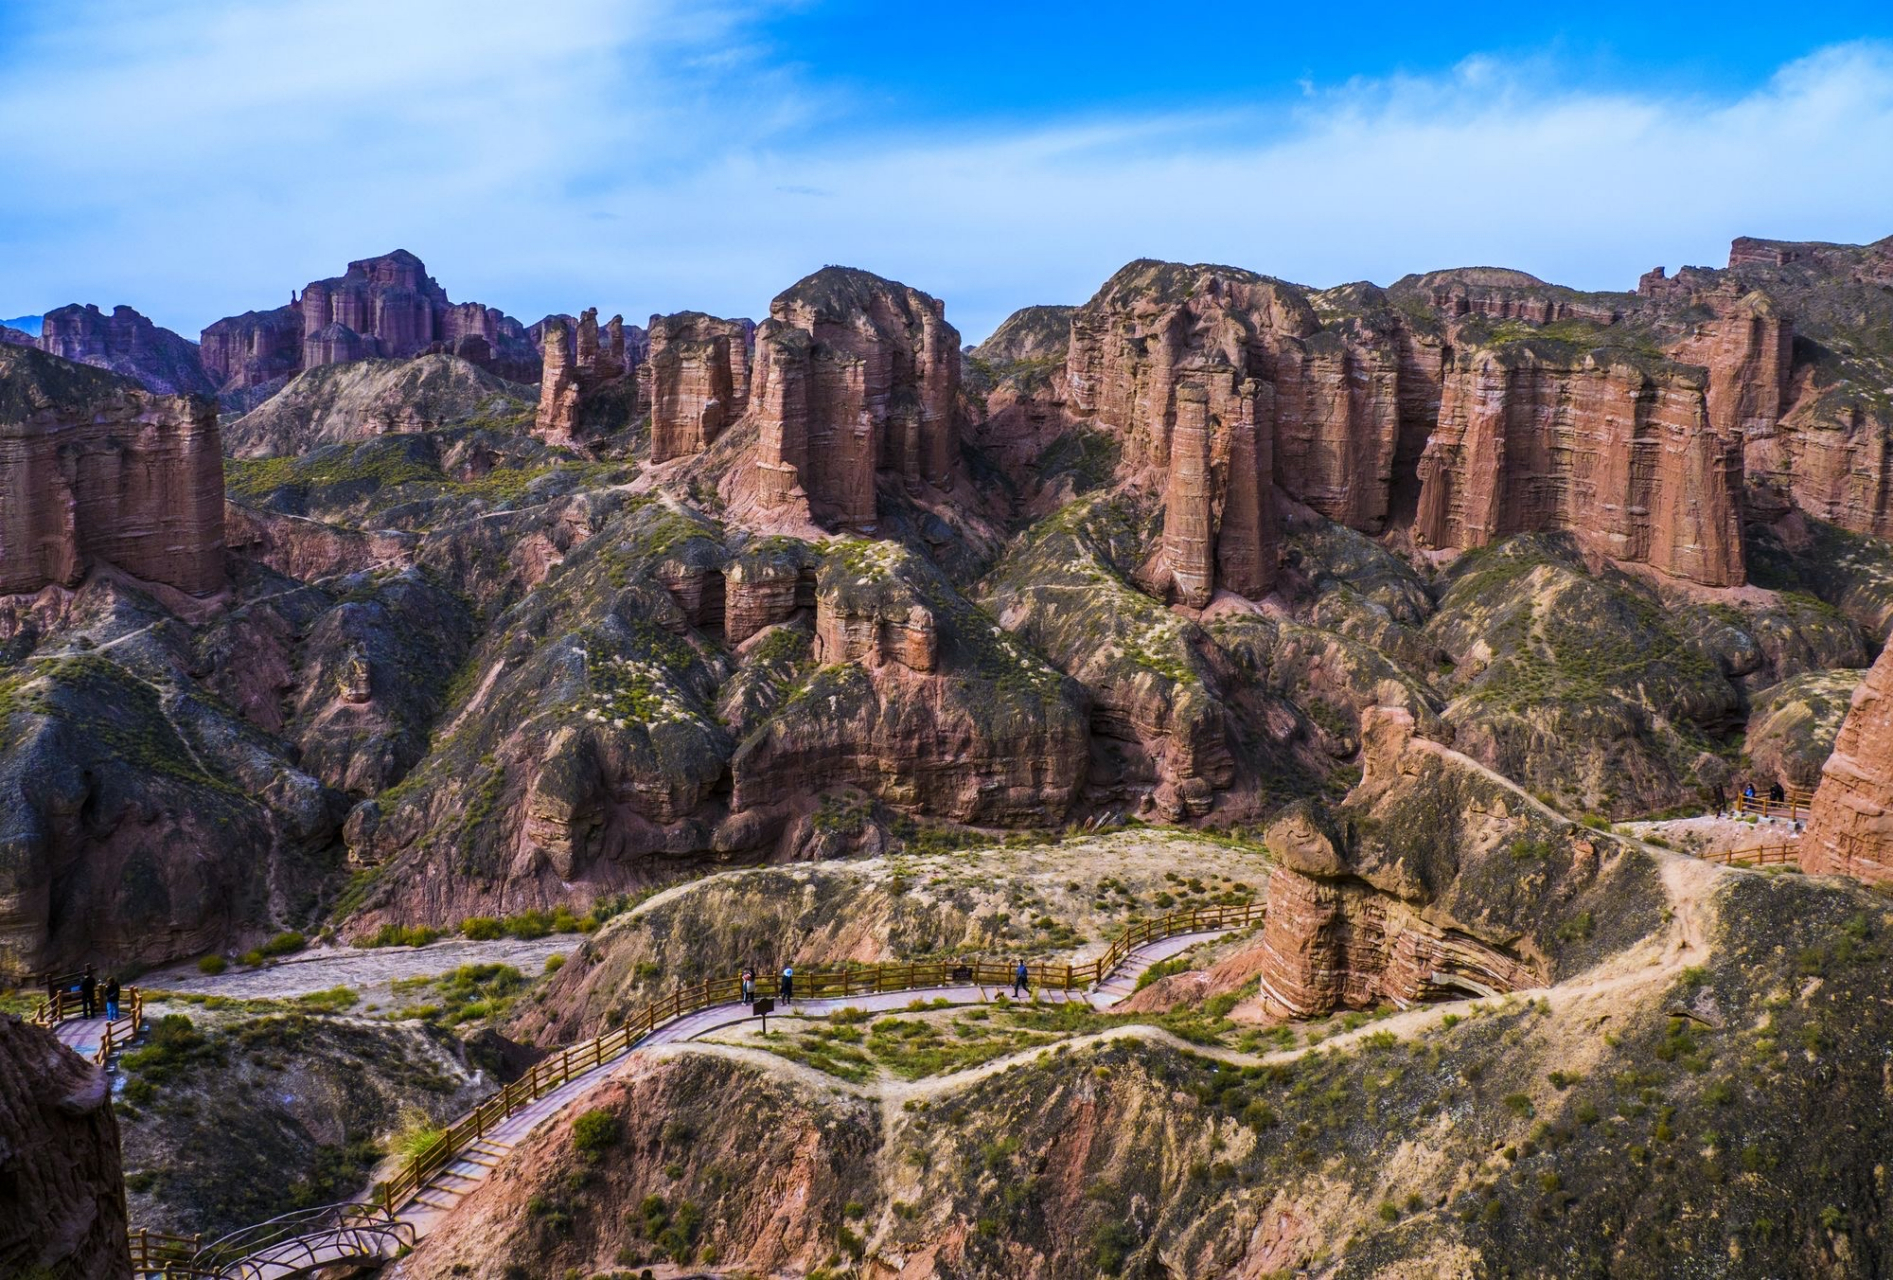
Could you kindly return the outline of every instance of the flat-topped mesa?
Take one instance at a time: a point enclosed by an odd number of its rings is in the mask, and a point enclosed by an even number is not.
[[[150,391],[166,394],[211,394],[216,388],[201,363],[197,345],[170,330],[161,328],[129,306],[118,305],[108,317],[97,306],[72,304],[46,312],[37,346],[45,352],[131,378]]]
[[[155,395],[126,379],[29,349],[0,346],[0,594],[36,591],[49,584],[75,585],[93,565],[105,561],[132,575],[202,597],[224,587],[222,452],[215,408],[203,398]]]
[[[649,329],[650,355],[640,376],[651,408],[652,460],[655,464],[701,452],[746,411],[749,391],[749,341],[753,326],[746,320],[725,320],[694,311],[651,317]]]
[[[202,332],[202,366],[218,389],[229,392],[253,387],[315,367],[365,358],[407,359],[432,352],[452,353],[508,378],[525,381],[534,376],[536,359],[526,327],[498,310],[475,303],[453,304],[416,255],[401,249],[390,254],[352,262],[342,276],[310,282],[286,307],[221,319]]]
[[[601,339],[596,307],[585,310],[574,325],[564,316],[552,316],[537,326],[541,343],[540,403],[535,418],[535,433],[550,443],[569,447],[586,444],[594,433],[585,421],[585,402],[605,391],[635,391],[637,369],[621,316],[612,316]]]
[[[1603,350],[1582,352],[1566,344],[1528,342],[1458,348],[1447,372],[1438,424],[1419,462],[1420,499],[1414,534],[1423,545],[1468,550],[1518,532],[1570,531],[1593,553],[1619,560],[1648,564],[1664,572],[1715,587],[1741,585],[1745,580],[1738,507],[1741,482],[1739,444],[1711,430],[1702,377],[1692,368]]]
[[[774,298],[770,319],[758,327],[750,413],[758,420],[757,491],[761,505],[775,508],[805,501],[812,519],[838,526],[871,527],[879,517],[874,485],[878,471],[896,472],[911,490],[925,483],[944,488],[952,483],[959,453],[959,333],[945,321],[942,302],[917,290],[856,269],[827,266]]]
[[[1813,799],[1809,824],[1797,847],[1799,863],[1808,874],[1843,874],[1870,882],[1893,883],[1893,646],[1890,642],[1856,690]]]

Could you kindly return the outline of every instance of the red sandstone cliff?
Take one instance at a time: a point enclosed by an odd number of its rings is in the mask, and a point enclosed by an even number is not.
[[[582,445],[622,424],[637,404],[636,368],[621,316],[613,316],[601,334],[595,308],[585,310],[573,326],[562,317],[549,317],[543,326],[541,396],[533,430],[550,444]],[[624,411],[614,415],[609,409],[613,403]]]
[[[220,319],[202,332],[201,364],[219,390],[230,392],[256,387],[313,367],[371,357],[404,359],[430,352],[452,353],[510,379],[528,381],[536,374],[537,357],[524,325],[499,311],[476,303],[453,304],[416,255],[400,249],[388,255],[351,262],[342,276],[312,282],[285,307]]]
[[[1857,689],[1814,796],[1810,821],[1797,849],[1802,869],[1811,874],[1842,874],[1873,882],[1893,882],[1893,646],[1889,644]]]
[[[872,526],[879,515],[874,491],[878,472],[893,472],[908,486],[949,486],[959,457],[959,333],[945,321],[943,303],[917,290],[853,268],[828,267],[802,280],[772,300],[770,319],[758,327],[749,412],[759,432],[751,481],[763,508],[803,508],[811,518],[836,526]]]
[[[151,391],[167,394],[212,394],[216,387],[201,365],[197,344],[158,326],[129,306],[120,305],[107,317],[97,306],[72,304],[45,314],[38,348],[52,354],[129,377]]]
[[[0,1275],[48,1280],[112,1280],[132,1274],[118,1132],[107,1074],[62,1046],[45,1030],[0,1014],[0,1188]]]
[[[216,413],[203,399],[154,395],[124,379],[24,348],[3,347],[0,355],[0,594],[35,591],[51,583],[74,585],[95,562],[108,562],[133,575],[201,596],[224,586],[222,457]]]
[[[1717,587],[1745,582],[1738,509],[1740,482],[1738,447],[1711,428],[1702,381],[1687,369],[1643,362],[1605,350],[1585,352],[1558,344],[1527,343],[1458,350],[1446,377],[1439,421],[1419,463],[1420,501],[1414,536],[1425,545],[1467,549],[1519,532],[1567,530],[1598,555],[1652,565],[1670,574]]]
[[[656,463],[701,452],[746,411],[749,391],[749,336],[752,328],[747,321],[719,319],[693,311],[651,318],[649,329],[650,354],[643,371],[651,413],[652,461]]]

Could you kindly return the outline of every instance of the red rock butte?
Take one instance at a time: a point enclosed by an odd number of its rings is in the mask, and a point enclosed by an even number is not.
[[[1809,824],[1797,848],[1800,865],[1809,874],[1843,874],[1871,882],[1893,883],[1893,645],[1889,643],[1856,691],[1813,799]]]

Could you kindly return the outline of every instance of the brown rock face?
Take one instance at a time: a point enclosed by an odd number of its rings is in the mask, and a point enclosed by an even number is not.
[[[1474,548],[1515,532],[1565,530],[1599,555],[1651,565],[1668,573],[1716,587],[1745,582],[1738,509],[1740,479],[1737,447],[1711,429],[1703,386],[1691,372],[1672,366],[1645,367],[1627,359],[1519,344],[1511,347],[1461,349],[1447,374],[1438,425],[1419,463],[1420,504],[1414,532],[1423,545]]]
[[[1541,984],[1639,936],[1654,923],[1663,896],[1653,867],[1636,854],[1541,810],[1523,793],[1463,756],[1414,736],[1414,719],[1405,711],[1383,707],[1362,714],[1364,779],[1330,816],[1300,804],[1270,826],[1266,841],[1279,862],[1269,881],[1266,924],[1260,947],[1259,982],[1266,1003],[1294,1017],[1390,1001],[1404,1005],[1450,993],[1493,994]],[[1573,932],[1595,928],[1597,935],[1576,946]],[[1578,931],[1565,925],[1573,917],[1585,921]]]
[[[871,526],[876,522],[875,475],[884,470],[898,474],[909,486],[950,484],[958,455],[959,334],[945,321],[943,303],[919,291],[855,269],[829,267],[802,280],[771,302],[771,318],[758,328],[751,413],[757,418],[756,490],[762,506],[779,507],[805,502],[812,518],[837,526]]]
[[[586,422],[586,404],[607,393],[635,392],[635,368],[629,364],[622,316],[612,317],[602,343],[595,308],[585,310],[575,324],[569,327],[564,317],[549,317],[542,330],[541,398],[535,420],[535,433],[550,443],[569,446],[586,444],[592,434]]]
[[[106,561],[135,576],[204,596],[224,585],[222,457],[215,410],[201,399],[154,395],[125,380],[30,350],[0,347],[0,553],[0,593],[28,592],[53,583],[74,585],[92,564]]]
[[[96,306],[72,304],[46,313],[38,346],[45,352],[129,377],[151,391],[167,394],[211,394],[216,387],[201,365],[197,345],[171,331],[161,328],[129,306],[118,305],[108,317]]]
[[[1808,827],[1799,844],[1798,855],[1803,870],[1811,874],[1842,874],[1873,882],[1893,882],[1893,645],[1886,647],[1855,693],[1816,791]]]
[[[49,1031],[0,1014],[0,1187],[0,1275],[58,1280],[115,1280],[132,1274],[118,1132],[106,1073],[58,1044]]]
[[[475,303],[453,304],[416,255],[400,249],[390,254],[350,263],[342,276],[312,282],[285,307],[221,319],[202,332],[201,364],[218,390],[232,392],[264,384],[310,368],[371,357],[403,359],[434,351],[458,355],[505,377],[528,382],[534,375],[536,358],[525,326],[498,311]]]
[[[649,328],[650,354],[646,367],[652,418],[652,462],[659,463],[704,451],[748,407],[749,325],[743,320],[724,320],[691,311],[670,316],[652,316]]]

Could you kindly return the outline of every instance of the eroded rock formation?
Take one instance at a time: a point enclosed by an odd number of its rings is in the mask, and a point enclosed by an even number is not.
[[[51,1280],[128,1280],[131,1273],[118,1127],[112,1108],[110,1080],[103,1071],[60,1045],[48,1031],[0,1014],[0,1188],[0,1275]]]
[[[1893,882],[1893,645],[1889,644],[1856,690],[1814,797],[1808,826],[1796,849],[1802,869],[1811,874],[1842,874],[1873,882]]]
[[[310,368],[371,357],[405,359],[432,351],[455,355],[513,380],[531,381],[539,362],[524,325],[499,311],[473,303],[453,304],[416,255],[399,249],[387,255],[351,262],[343,276],[311,282],[283,308],[221,319],[204,330],[201,342],[201,364],[219,390],[229,393],[260,386]]]
[[[1581,831],[1465,757],[1414,736],[1414,719],[1404,710],[1374,707],[1362,715],[1364,778],[1330,816],[1305,803],[1272,824],[1266,839],[1279,864],[1269,883],[1267,920],[1260,948],[1259,982],[1266,1003],[1292,1017],[1390,1001],[1403,1005],[1452,993],[1489,994],[1542,984],[1648,931],[1662,898],[1651,863],[1625,845]]]
[[[210,394],[217,389],[200,362],[197,344],[159,326],[129,306],[118,305],[108,317],[97,306],[72,304],[46,312],[38,343],[40,349],[63,358],[97,367],[131,378],[150,391],[166,394]]]
[[[828,267],[802,280],[772,300],[770,319],[757,328],[751,409],[759,433],[754,466],[758,501],[766,508],[801,507],[815,520],[838,526],[870,527],[877,521],[876,476],[885,469],[909,485],[949,486],[958,457],[959,333],[945,321],[943,303],[917,290],[852,268]]]
[[[155,395],[124,379],[28,349],[0,347],[0,558],[0,593],[30,592],[52,583],[72,585],[94,564],[105,561],[135,576],[197,595],[212,594],[224,585],[222,456],[215,410],[202,399]]]
[[[1438,424],[1419,463],[1420,503],[1414,534],[1425,545],[1466,549],[1481,546],[1510,533],[1566,530],[1600,556],[1652,565],[1668,573],[1713,586],[1740,585],[1745,579],[1739,519],[1740,465],[1738,446],[1711,428],[1702,381],[1687,369],[1644,364],[1608,351],[1583,352],[1528,343],[1459,350],[1446,377]]]
[[[649,328],[650,355],[645,370],[650,389],[647,397],[651,412],[652,462],[657,463],[701,452],[747,409],[749,373],[749,336],[753,326],[742,320],[723,320],[693,311],[669,316],[652,316]]]
[[[585,310],[573,326],[563,317],[549,317],[543,328],[541,394],[533,431],[549,443],[567,446],[582,445],[625,424],[637,404],[636,366],[632,362],[621,315],[611,317],[602,342],[595,308]]]

